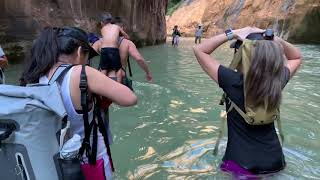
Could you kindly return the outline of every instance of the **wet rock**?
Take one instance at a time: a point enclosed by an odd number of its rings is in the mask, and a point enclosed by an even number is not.
[[[20,61],[24,59],[27,53],[26,51],[31,48],[31,42],[10,42],[12,43],[7,43],[2,46],[3,50],[4,48],[5,53],[11,64],[19,63]]]
[[[167,0],[82,0],[0,0],[0,44],[2,45],[8,43],[16,43],[16,46],[20,46],[20,41],[32,41],[35,37],[39,30],[48,25],[55,26],[76,26],[92,32],[98,32],[97,27],[97,19],[100,13],[106,11],[110,12],[115,16],[122,16],[126,21],[127,28],[126,29],[133,41],[137,42],[140,45],[151,45],[165,41],[166,37],[165,14],[167,6]],[[7,51],[11,51],[10,47]]]
[[[204,36],[209,37],[223,32],[226,28],[231,27],[235,29],[246,26],[257,26],[263,28],[273,28],[280,36],[293,42],[302,43],[319,43],[320,33],[317,29],[319,29],[320,19],[320,0],[254,0],[197,0],[190,3],[182,3],[179,9],[172,14],[172,16],[166,18],[167,20],[167,33],[169,36],[172,32],[172,28],[174,25],[178,25],[183,35],[188,36],[194,36],[195,30],[198,24],[202,24],[204,27]]]
[[[298,24],[294,30],[295,31],[291,31],[288,38],[292,41],[294,42],[301,43],[315,43],[320,44],[320,31],[319,33],[320,25],[320,6],[318,6],[307,12],[300,24]],[[289,29],[289,27],[286,28]]]

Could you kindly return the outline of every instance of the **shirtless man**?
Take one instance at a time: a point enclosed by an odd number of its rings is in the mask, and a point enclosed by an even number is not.
[[[100,52],[100,64],[99,66],[101,70],[101,72],[120,83],[122,82],[123,72],[121,68],[122,68],[121,60],[120,58],[118,42],[119,36],[124,36],[125,38],[129,38],[129,36],[123,31],[121,27],[117,25],[112,23],[113,19],[110,13],[105,13],[103,14],[102,14],[100,23],[102,28],[101,27],[101,32],[102,38],[98,41],[93,44],[93,48],[98,52]]]
[[[147,65],[143,56],[141,55],[133,42],[127,39],[123,39],[123,40],[119,47],[121,60],[123,68],[126,69],[128,61],[127,60],[129,55],[134,58],[134,59],[140,67],[142,69],[143,69],[146,75],[147,82],[148,81],[152,81],[152,75]]]
[[[147,81],[151,81],[152,79],[152,75],[143,57],[139,52],[137,49],[135,44],[130,40],[120,37],[119,40],[119,48],[121,60],[122,65],[123,69],[126,69],[128,61],[127,60],[129,55],[133,57],[137,63],[145,72]],[[121,18],[119,17],[115,17],[115,24],[119,25],[122,29],[123,27],[123,22]]]

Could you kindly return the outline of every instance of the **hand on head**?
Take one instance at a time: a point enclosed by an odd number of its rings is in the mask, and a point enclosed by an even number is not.
[[[235,30],[233,30],[234,35],[236,39],[243,41],[245,39],[246,39],[247,36],[252,33],[264,33],[265,31],[265,30],[255,27],[248,27],[250,26],[243,28]]]

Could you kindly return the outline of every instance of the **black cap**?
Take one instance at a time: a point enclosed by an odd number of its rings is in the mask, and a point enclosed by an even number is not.
[[[113,19],[112,15],[110,13],[106,12],[102,14],[101,14],[100,18],[100,22],[102,22],[106,24],[111,23]]]
[[[87,37],[87,33],[83,30],[79,28],[75,27],[62,27],[64,28],[59,28],[58,35],[58,37],[68,37],[76,39],[83,43],[84,48],[87,48],[89,51],[89,59],[93,58],[94,57],[99,55],[90,45]]]
[[[246,38],[246,39],[253,40],[264,40],[264,38],[263,33],[253,33],[249,34]]]
[[[263,33],[253,33],[249,34],[246,38],[246,39],[253,40],[264,40],[264,38]],[[242,44],[243,42],[239,40],[238,40],[234,42],[230,45],[230,49],[231,48],[239,49],[239,48]]]

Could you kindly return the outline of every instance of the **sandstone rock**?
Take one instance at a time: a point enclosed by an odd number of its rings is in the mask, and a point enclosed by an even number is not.
[[[225,29],[229,27],[236,28],[247,26],[257,26],[263,28],[273,28],[278,34],[284,38],[294,42],[303,42],[320,43],[320,32],[317,30],[320,26],[320,0],[314,0],[241,0],[194,0],[190,3],[183,3],[180,8],[169,17],[167,17],[167,33],[169,36],[172,32],[172,28],[174,25],[178,25],[183,35],[188,36],[194,36],[195,29],[198,24],[203,24],[205,33],[203,34],[207,37],[224,32]]]
[[[54,26],[77,26],[89,31],[96,31],[97,18],[101,12],[106,11],[110,12],[115,16],[121,16],[127,21],[127,30],[132,39],[140,45],[150,45],[166,41],[166,37],[165,14],[168,1],[166,0],[0,0],[0,44],[6,47],[4,44],[17,42],[16,46],[20,46],[20,41],[32,41],[41,28],[49,25]]]

